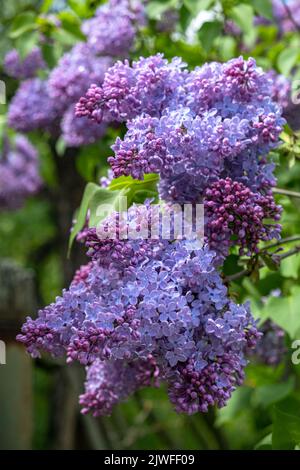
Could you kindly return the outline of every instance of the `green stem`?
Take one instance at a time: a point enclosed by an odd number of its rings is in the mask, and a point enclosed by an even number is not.
[[[278,194],[285,195],[291,197],[300,198],[300,193],[298,192],[288,190],[280,188],[273,188],[273,192],[274,194]]]

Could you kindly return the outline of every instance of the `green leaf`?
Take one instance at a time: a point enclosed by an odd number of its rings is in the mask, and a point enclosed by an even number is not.
[[[299,54],[299,50],[298,48],[294,48],[288,47],[283,50],[279,55],[277,59],[277,66],[279,70],[282,74],[289,75],[292,69],[296,64],[298,60]]]
[[[273,10],[272,1],[270,0],[252,0],[253,6],[255,10],[259,15],[264,17],[272,21],[274,19],[273,16]]]
[[[279,261],[273,256],[269,254],[265,253],[261,253],[260,256],[264,262],[267,267],[272,271],[277,271],[279,267]]]
[[[218,36],[222,30],[222,25],[223,24],[218,21],[210,21],[204,23],[198,32],[198,37],[204,49],[208,52],[209,52],[215,40]]]
[[[236,419],[236,418],[244,409],[249,407],[250,403],[250,400],[252,392],[252,388],[243,386],[235,390],[228,402],[228,403],[225,407],[218,411],[216,422],[217,427],[221,426]]]
[[[249,5],[242,3],[237,6],[233,7],[230,13],[231,18],[233,19],[242,30],[243,32],[247,34],[251,30],[253,29],[253,21],[254,15],[253,8]]]
[[[44,0],[41,7],[40,11],[44,14],[47,13],[52,6],[53,2],[53,0]]]
[[[186,8],[195,16],[201,11],[204,10],[208,10],[214,2],[214,0],[183,0],[183,3]]]
[[[273,432],[272,439],[272,448],[278,450],[293,450],[296,446],[300,444],[300,401],[294,397],[289,397],[279,404],[275,405],[274,410]]]
[[[257,450],[272,450],[272,433],[271,433],[266,436],[256,445],[254,449]]]
[[[290,277],[296,279],[298,278],[298,274],[300,266],[300,254],[296,254],[298,255],[292,256],[282,260],[280,266],[280,271],[283,277]]]
[[[28,11],[20,14],[14,19],[11,26],[11,30],[9,34],[9,38],[15,39],[19,37],[25,33],[29,31],[35,30],[37,27],[36,20],[36,16],[34,12],[32,12]]]
[[[56,57],[55,57],[53,45],[46,42],[41,45],[42,54],[45,61],[50,69],[54,67],[56,64]]]
[[[74,36],[76,39],[84,41],[86,39],[85,35],[81,32],[79,19],[70,12],[61,12],[58,16],[60,20],[61,24],[61,28],[67,32],[68,33]]]
[[[137,180],[133,178],[130,176],[122,176],[118,178],[112,180],[112,181],[109,186],[109,189],[114,190],[116,190],[124,188],[129,188],[135,186],[143,186],[151,184],[155,184],[159,181],[159,177],[158,174],[153,173],[144,175],[144,179],[142,180]]]
[[[127,203],[126,190],[116,191],[111,191],[108,189],[99,187],[93,194],[89,202],[88,206],[90,210],[89,227],[97,227],[99,223],[113,212],[117,211],[118,212],[127,211]]]
[[[22,36],[21,36],[17,38],[15,42],[15,46],[21,58],[25,58],[39,42],[39,35],[37,31],[33,30],[25,32]]]
[[[76,220],[71,232],[69,242],[69,253],[72,246],[74,240],[76,236],[84,226],[86,222],[86,218],[92,196],[94,195],[99,188],[99,186],[94,183],[88,183],[85,189],[79,210],[77,211]]]
[[[158,20],[161,19],[162,15],[167,11],[178,6],[179,2],[178,0],[154,0],[149,2],[146,8],[147,14],[150,19]]]
[[[254,406],[261,406],[265,408],[282,400],[286,397],[291,394],[295,386],[295,382],[294,377],[290,377],[287,381],[281,383],[277,383],[269,385],[260,386],[255,389],[252,398]]]
[[[87,6],[87,2],[84,0],[68,0],[68,2],[67,2],[70,8],[81,18],[85,18],[89,16],[89,10]]]
[[[293,286],[291,290],[291,294],[287,297],[270,297],[262,310],[261,315],[264,319],[270,318],[281,327],[289,334],[291,338],[296,338],[298,332],[300,328],[300,316],[299,312],[300,298],[300,286]]]

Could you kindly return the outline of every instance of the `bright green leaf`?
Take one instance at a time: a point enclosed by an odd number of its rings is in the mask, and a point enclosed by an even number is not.
[[[277,66],[279,70],[282,74],[289,75],[292,69],[296,64],[298,60],[299,56],[299,49],[297,48],[292,48],[288,47],[283,50],[279,55],[277,59]]]
[[[11,26],[11,30],[9,36],[10,38],[15,39],[19,37],[25,33],[29,31],[31,31],[37,28],[36,20],[36,16],[34,12],[29,11],[20,14],[14,18],[14,19]]]
[[[280,450],[293,450],[296,446],[300,444],[300,400],[290,397],[274,407],[274,417],[273,428],[272,445],[273,449]]]
[[[253,8],[249,5],[242,3],[232,8],[232,9],[230,13],[231,18],[233,19],[242,30],[244,33],[248,33],[249,31],[253,29],[253,23],[254,15]]]
[[[272,1],[270,0],[252,0],[253,5],[255,10],[259,15],[264,17],[270,20],[273,20],[273,10]]]
[[[270,297],[265,305],[262,310],[261,315],[264,319],[270,318],[277,324],[281,327],[289,334],[291,338],[295,338],[300,328],[300,316],[299,312],[300,298],[300,286],[293,286],[291,290],[291,294],[286,297]]]
[[[70,235],[69,244],[69,252],[71,248],[74,240],[76,236],[79,232],[84,226],[86,222],[86,218],[92,196],[99,190],[99,186],[93,183],[88,183],[85,189],[81,203],[80,207],[77,212],[76,221],[73,227]]]
[[[295,383],[294,377],[290,377],[287,381],[280,383],[275,383],[270,385],[266,385],[258,387],[254,390],[253,396],[252,398],[254,406],[258,406],[267,407],[283,399],[292,393],[293,389],[294,389]]]
[[[215,39],[217,38],[220,33],[222,29],[222,24],[218,21],[210,21],[204,23],[201,28],[198,32],[198,36],[204,49],[208,52],[211,48],[213,44]]]

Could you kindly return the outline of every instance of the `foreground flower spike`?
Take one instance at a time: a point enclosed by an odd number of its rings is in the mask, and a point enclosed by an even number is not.
[[[115,405],[126,399],[137,390],[143,387],[152,385],[159,386],[159,370],[153,357],[149,355],[146,360],[133,363],[127,363],[124,361],[105,361],[95,360],[93,364],[87,368],[87,377],[85,385],[85,393],[81,395],[79,401],[82,406],[82,413],[85,414],[91,411],[94,417],[105,415],[110,415]]]
[[[135,0],[109,0],[108,3],[100,7],[96,12],[94,17],[83,22],[82,31],[87,37],[88,44],[92,47],[95,52],[101,54],[119,58],[128,56],[128,55],[134,44],[138,26],[145,25],[145,15],[143,3]]]
[[[56,302],[40,312],[37,320],[28,319],[18,339],[26,345],[29,352],[35,356],[39,354],[39,350],[45,350],[56,356],[67,352],[68,362],[77,360],[84,364],[93,364],[95,360],[108,361],[122,361],[126,367],[138,364],[152,355],[160,371],[160,379],[169,384],[170,397],[177,410],[188,413],[207,410],[210,405],[223,406],[233,390],[242,380],[242,371],[246,363],[244,352],[246,348],[254,346],[258,335],[255,324],[247,306],[236,305],[228,299],[226,289],[214,265],[214,254],[206,248],[197,249],[187,241],[153,245],[152,253],[132,270],[101,266],[96,260],[86,276],[78,280],[78,275],[71,285]],[[102,402],[105,397],[105,386],[100,383],[101,408],[105,414],[111,407],[109,392],[107,396],[107,406]],[[124,377],[123,389],[131,388]],[[89,398],[93,401],[93,396],[88,395],[84,404],[86,409]],[[116,252],[113,246],[112,256]]]
[[[61,115],[61,111],[60,104],[56,101],[51,99],[48,93],[47,82],[39,79],[39,77],[22,82],[10,104],[8,112],[8,122],[9,126],[18,131],[23,132],[29,132],[37,129],[53,131],[57,130],[59,119]]]
[[[4,210],[20,208],[26,198],[36,193],[41,186],[41,179],[39,175],[38,162],[38,155],[36,150],[24,136],[17,135],[14,143],[6,141],[4,147],[0,160],[0,209]]]
[[[260,241],[265,241],[275,238],[280,238],[281,225],[264,222],[267,219],[280,220],[281,211],[281,207],[277,206],[272,195],[263,195],[259,193],[253,193],[249,188],[238,182],[227,178],[225,179],[220,179],[214,183],[206,190],[204,198],[204,203],[206,219],[206,236],[209,244],[212,249],[218,252],[221,250],[223,255],[227,256],[229,251],[229,247],[234,244],[240,247],[240,254],[252,255],[258,252],[258,245]]]
[[[4,61],[4,69],[7,74],[12,77],[18,79],[26,79],[35,77],[37,72],[42,69],[46,68],[46,65],[43,59],[41,51],[39,48],[35,47],[23,60],[21,58],[17,50],[13,49],[6,54]]]
[[[48,86],[49,96],[54,100],[58,100],[64,109],[73,104],[79,99],[81,95],[85,93],[90,84],[94,82],[102,83],[106,71],[112,64],[112,59],[108,57],[97,57],[88,45],[84,43],[78,43],[71,50],[63,55],[57,65],[50,74],[48,82]]]

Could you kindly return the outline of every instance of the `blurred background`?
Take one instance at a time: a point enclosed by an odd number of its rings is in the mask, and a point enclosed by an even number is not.
[[[263,354],[248,366],[245,385],[237,390],[225,409],[191,417],[175,414],[163,389],[145,389],[117,408],[111,417],[97,418],[80,415],[78,396],[83,390],[84,371],[78,366],[66,366],[65,361],[44,357],[33,360],[15,340],[26,315],[35,316],[38,309],[52,302],[70,282],[77,268],[86,260],[79,244],[75,244],[69,258],[67,254],[70,229],[87,181],[97,181],[107,173],[107,157],[112,154],[111,147],[117,135],[123,135],[125,129],[121,126],[108,129],[105,135],[91,143],[80,145],[69,144],[62,133],[55,133],[43,128],[30,130],[27,136],[39,155],[39,169],[42,181],[37,192],[12,207],[0,206],[0,339],[6,344],[6,365],[0,364],[0,449],[241,449],[270,448],[270,433],[289,432],[291,419],[297,431],[288,445],[294,447],[300,443],[299,388],[299,366],[291,363],[292,341],[300,337],[299,282],[300,254],[287,258],[279,269],[269,266],[233,283],[230,293],[239,301],[250,299],[255,316],[272,323]],[[298,96],[300,72],[300,1],[286,2],[266,0],[241,1],[229,0],[149,0],[146,5],[147,21],[138,29],[128,56],[132,59],[162,51],[168,59],[178,54],[191,68],[211,60],[226,61],[239,55],[254,57],[263,68],[278,77],[277,87],[274,91],[288,121],[279,150],[272,155],[274,161],[280,165],[278,187],[290,191],[276,194],[277,201],[284,207],[282,223],[284,238],[291,238],[289,248],[298,248],[300,225],[299,211],[300,207],[300,143],[298,131],[300,127]],[[7,114],[10,104],[22,81],[9,76],[4,65],[6,54],[14,48],[22,59],[39,46],[46,66],[37,74],[43,81],[63,54],[85,38],[80,28],[82,21],[93,16],[102,2],[98,0],[0,0],[0,78],[6,89],[6,102],[0,104],[0,142],[3,155],[7,139],[15,139],[15,132],[7,124]],[[227,263],[227,274],[231,275],[238,271],[237,256],[232,254]]]

